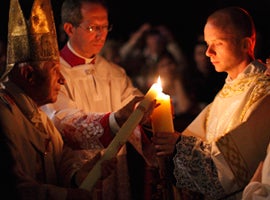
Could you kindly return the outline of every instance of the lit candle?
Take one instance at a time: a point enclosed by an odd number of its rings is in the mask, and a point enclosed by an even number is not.
[[[91,191],[93,187],[101,176],[101,164],[104,160],[108,160],[112,158],[117,154],[120,149],[126,142],[131,134],[142,119],[146,110],[148,109],[151,103],[157,96],[162,90],[161,85],[157,83],[154,83],[146,94],[145,97],[139,104],[126,121],[119,130],[118,132],[112,141],[109,145],[100,159],[89,173],[80,186],[80,188],[85,189],[89,191]]]
[[[158,94],[156,99],[158,104],[161,104],[157,107],[156,107],[152,113],[151,120],[152,124],[153,134],[157,133],[158,132],[164,132],[173,133],[174,131],[173,118],[171,104],[171,100],[169,95],[165,94],[161,90]],[[160,174],[162,193],[163,199],[172,199],[174,196],[173,187],[170,182],[168,174],[166,169],[167,163],[168,161],[169,163],[168,157],[158,157],[157,159],[159,167],[159,176]],[[158,82],[161,86],[161,81],[159,76]]]
[[[169,95],[163,93],[162,90],[158,93],[158,94],[156,99],[158,104],[161,104],[156,108],[155,108],[151,116],[153,133],[160,132],[174,132],[173,117],[171,105],[171,100]],[[158,82],[161,86],[161,81],[159,77]]]

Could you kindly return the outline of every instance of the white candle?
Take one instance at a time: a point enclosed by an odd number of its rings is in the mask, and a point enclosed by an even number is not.
[[[172,133],[174,132],[173,117],[171,105],[171,100],[169,95],[165,94],[161,90],[158,94],[156,99],[158,104],[160,104],[152,113],[151,120],[152,124],[153,134],[157,133],[158,132],[165,132]],[[158,157],[159,171],[160,176],[161,180],[162,193],[163,199],[172,199],[174,195],[173,194],[173,188],[170,182],[167,174],[166,167],[168,161],[168,157]],[[159,82],[161,86],[161,81],[159,77],[158,84]]]
[[[104,160],[108,160],[112,158],[117,154],[120,149],[126,142],[128,138],[142,119],[144,115],[144,111],[148,109],[150,105],[151,102],[156,98],[158,93],[162,91],[160,84],[154,83],[146,94],[145,97],[139,104],[126,121],[122,126],[114,138],[105,151],[101,158],[95,165],[91,171],[89,173],[80,186],[80,188],[85,189],[89,191],[91,191],[93,187],[101,176],[101,164]]]
[[[156,108],[154,110],[151,117],[152,121],[152,125],[153,133],[160,132],[174,132],[173,117],[171,104],[171,100],[169,95],[163,93],[161,89],[158,94],[156,99],[157,101],[160,105]],[[162,89],[160,77],[159,76],[158,83]]]

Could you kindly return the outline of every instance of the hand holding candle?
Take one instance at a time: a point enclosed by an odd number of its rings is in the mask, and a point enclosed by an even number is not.
[[[161,104],[157,107],[156,107],[152,113],[152,118],[151,116],[152,124],[153,134],[161,133],[165,132],[174,134],[173,117],[171,105],[171,100],[169,95],[165,94],[161,90],[158,94],[156,100],[157,100],[157,104]],[[169,162],[168,157],[158,157],[159,171],[161,182],[160,187],[156,187],[162,190],[162,198],[163,200],[167,200],[174,199],[174,196],[173,187],[169,179],[169,174],[167,174],[168,170],[166,170],[167,162]],[[159,76],[158,83],[162,89],[160,77]],[[166,134],[168,135],[162,136],[163,137],[167,137],[170,135]],[[163,140],[161,141],[165,141],[167,140]],[[157,150],[157,154],[158,156],[158,152]]]
[[[85,189],[89,191],[91,191],[93,187],[101,176],[101,164],[104,160],[108,160],[116,156],[121,147],[125,144],[128,139],[128,138],[133,131],[143,118],[145,113],[149,108],[150,104],[156,99],[158,92],[159,94],[162,90],[160,84],[154,83],[147,93],[144,98],[139,104],[126,121],[122,126],[114,138],[109,145],[100,159],[89,173],[85,179],[80,186],[80,188]]]

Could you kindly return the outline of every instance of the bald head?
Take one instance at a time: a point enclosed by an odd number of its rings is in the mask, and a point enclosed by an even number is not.
[[[255,38],[256,36],[255,26],[252,18],[248,12],[242,8],[238,7],[228,7],[216,11],[208,17],[207,22],[210,22],[218,28],[222,29],[223,31],[237,36],[242,38],[245,37],[250,37]]]

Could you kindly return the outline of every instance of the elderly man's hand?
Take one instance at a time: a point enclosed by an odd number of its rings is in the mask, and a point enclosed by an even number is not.
[[[78,186],[81,184],[88,174],[90,172],[101,157],[101,153],[98,153],[97,155],[90,160],[84,164],[84,166],[76,173],[75,182]],[[104,160],[101,164],[101,175],[100,180],[102,180],[109,176],[115,169],[116,168],[117,160],[115,157],[109,160]]]
[[[115,118],[119,126],[122,126],[128,118],[132,113],[136,107],[137,105],[138,107],[139,102],[143,100],[144,98],[143,96],[139,97],[137,97],[139,96],[135,97],[126,105],[122,108],[116,112],[115,113]],[[145,108],[139,108],[137,109],[141,109],[144,113],[143,117],[140,123],[144,123],[148,122],[153,111],[156,106],[156,100],[154,100],[150,103],[149,107],[145,110]]]

